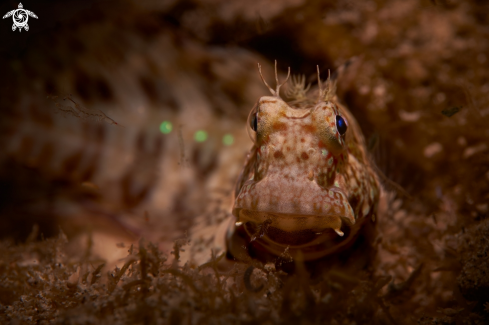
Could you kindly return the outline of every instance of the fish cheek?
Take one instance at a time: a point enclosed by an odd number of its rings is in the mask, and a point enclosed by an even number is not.
[[[344,152],[345,148],[340,140],[337,136],[338,134],[336,128],[336,117],[331,110],[324,109],[316,109],[313,116],[313,123],[316,129],[316,135],[323,146],[334,155],[337,156]]]
[[[319,145],[321,149],[325,149],[326,150],[336,157],[342,154],[345,150],[345,149],[336,136],[336,130],[331,129],[329,126],[324,123],[316,123],[316,135],[319,141]]]
[[[256,135],[257,143],[260,144],[267,143],[272,129],[273,118],[266,112],[260,111],[258,115],[258,125]]]

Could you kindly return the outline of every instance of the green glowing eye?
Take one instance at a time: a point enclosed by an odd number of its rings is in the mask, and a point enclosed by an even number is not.
[[[224,145],[228,146],[232,145],[234,141],[234,137],[230,134],[226,134],[224,135],[222,140]]]
[[[160,130],[163,134],[167,134],[171,132],[172,130],[172,123],[168,121],[163,121],[160,125]]]
[[[207,139],[208,135],[207,132],[206,132],[202,130],[198,130],[194,135],[194,137],[195,141],[199,142],[203,142]]]

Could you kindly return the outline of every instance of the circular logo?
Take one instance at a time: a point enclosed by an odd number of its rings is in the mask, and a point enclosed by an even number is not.
[[[28,16],[24,9],[17,9],[13,16],[13,20],[15,25],[18,27],[23,27],[27,24],[28,18]]]
[[[12,16],[13,20],[12,31],[19,30],[19,33],[23,28],[27,31],[29,30],[28,21],[29,16],[38,19],[37,15],[31,11],[23,9],[23,5],[19,2],[18,9],[12,10],[3,16],[3,19],[7,18],[11,16]]]

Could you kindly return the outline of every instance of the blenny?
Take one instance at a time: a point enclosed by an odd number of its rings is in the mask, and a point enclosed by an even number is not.
[[[281,98],[279,92],[290,76],[290,67],[286,80],[279,84],[275,63],[276,88],[272,89],[265,80],[258,65],[260,76],[273,96],[262,96],[250,113],[248,120],[249,133],[254,141],[235,188],[235,200],[232,212],[235,219],[230,222],[226,232],[227,257],[239,260],[254,258],[269,261],[286,253],[293,258],[299,254],[304,261],[313,261],[348,248],[367,224],[375,224],[380,189],[376,174],[370,165],[364,137],[358,124],[347,108],[338,102],[336,94],[336,82],[329,77],[325,83],[321,81],[318,68],[318,89],[309,92],[304,77],[293,78],[292,87],[288,88],[287,97],[293,100],[286,102]]]

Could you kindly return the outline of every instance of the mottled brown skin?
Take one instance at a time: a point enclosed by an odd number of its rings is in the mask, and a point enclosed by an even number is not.
[[[379,185],[375,174],[369,164],[364,139],[357,123],[349,111],[337,102],[334,93],[334,85],[329,79],[326,83],[326,91],[318,90],[314,100],[305,97],[305,92],[295,85],[295,97],[300,99],[288,104],[278,96],[278,91],[270,91],[276,96],[265,96],[260,99],[251,114],[251,128],[256,119],[255,142],[237,184],[233,214],[236,219],[229,227],[226,237],[228,255],[239,260],[245,260],[251,257],[269,261],[285,253],[293,257],[300,255],[304,261],[313,261],[348,248],[354,241],[366,223],[374,224],[379,195]],[[337,115],[347,121],[347,130],[342,135],[337,124]]]

